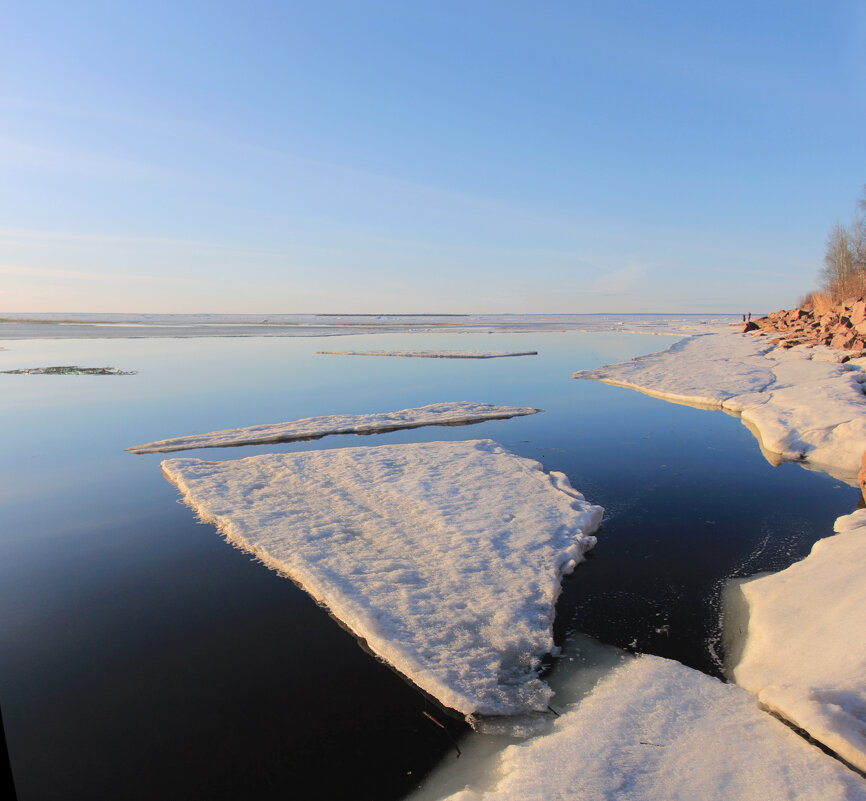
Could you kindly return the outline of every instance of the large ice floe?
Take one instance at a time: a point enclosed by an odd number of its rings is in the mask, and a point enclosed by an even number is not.
[[[327,351],[316,351],[316,354],[327,355],[378,356],[399,357],[430,358],[465,359],[484,359],[537,355],[537,351],[515,351],[493,350],[489,351],[473,350],[359,350]]]
[[[862,389],[866,374],[850,365],[831,360],[827,347],[778,349],[765,339],[728,332],[699,336],[676,343],[665,351],[637,358],[630,362],[577,372],[572,377],[590,379],[637,390],[666,400],[708,408],[719,408],[741,416],[743,422],[757,434],[765,454],[774,463],[784,460],[800,461],[853,483],[866,445],[866,398]]]
[[[753,697],[737,686],[726,684],[671,660],[651,656],[629,657],[603,677],[593,690],[554,721],[551,733],[508,746],[472,770],[456,763],[434,775],[418,799],[446,798],[450,801],[552,801],[569,799],[595,801],[863,801],[866,797],[866,781],[759,709]]]
[[[162,462],[163,471],[204,521],[211,522],[232,542],[255,554],[261,561],[293,579],[368,645],[376,654],[446,706],[467,715],[509,715],[547,708],[552,691],[538,676],[541,657],[554,649],[551,624],[563,574],[570,573],[593,543],[603,510],[586,502],[561,473],[544,474],[540,463],[514,455],[491,440],[390,445],[259,456],[221,463],[179,458]]]
[[[763,705],[802,729],[860,770],[866,770],[866,587],[866,509],[839,518],[834,526],[838,534],[817,541],[807,558],[778,573],[734,582],[725,595],[726,650],[729,654],[728,672],[739,685],[755,693]]]
[[[461,402],[445,402],[385,413],[330,415],[287,422],[216,431],[203,434],[178,437],[130,447],[127,451],[138,454],[175,451],[199,448],[227,447],[314,439],[337,434],[370,434],[435,425],[461,425],[484,421],[534,414],[543,410],[533,408],[504,406],[465,401]]]

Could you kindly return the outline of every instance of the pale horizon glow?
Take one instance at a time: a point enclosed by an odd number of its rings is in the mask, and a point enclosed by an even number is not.
[[[860,0],[808,3],[653,4],[644,8],[617,2],[586,9],[569,4],[421,3],[229,3],[68,4],[40,0],[7,8],[0,44],[0,312],[179,313],[738,313],[791,306],[818,283],[825,237],[836,220],[847,221],[866,177],[866,3]]]

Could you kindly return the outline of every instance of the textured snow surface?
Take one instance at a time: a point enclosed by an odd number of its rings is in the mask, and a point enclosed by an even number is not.
[[[742,599],[747,605],[748,622],[740,658],[731,671],[736,683],[756,694],[767,707],[804,730],[853,765],[866,772],[866,580],[863,573],[866,562],[866,509],[838,519],[835,527],[839,534],[817,541],[808,557],[781,572],[739,583]]]
[[[591,534],[599,526],[603,509],[588,504],[561,473],[543,473],[540,463],[513,455],[491,440],[392,445],[257,456],[223,463],[178,458],[162,462],[164,472],[204,520],[215,523],[225,536],[297,582],[386,661],[442,703],[465,714],[506,715],[546,708],[552,691],[537,676],[540,657],[553,649],[552,622],[562,575],[571,571],[596,540]]]
[[[587,697],[556,720],[552,732],[502,750],[480,782],[446,797],[453,801],[717,801],[861,801],[866,800],[866,781],[801,738],[783,724],[761,711],[748,693],[672,661],[650,656],[629,659],[606,676]]]
[[[133,453],[169,452],[195,448],[224,447],[313,439],[335,434],[367,434],[434,425],[458,425],[532,414],[543,410],[533,408],[502,406],[464,401],[460,402],[446,402],[392,412],[355,415],[334,415],[302,419],[296,421],[239,428],[173,438],[126,448]]]
[[[851,482],[856,475],[866,443],[866,399],[862,387],[866,374],[848,365],[828,360],[828,349],[798,347],[787,350],[772,346],[766,339],[727,332],[701,336],[679,342],[665,351],[636,359],[631,362],[578,372],[574,376],[627,387],[672,401],[725,410],[741,415],[743,422],[758,434],[764,450],[775,460],[801,460]]]
[[[490,351],[472,350],[389,350],[345,350],[343,351],[316,351],[316,354],[331,355],[387,356],[394,357],[437,358],[466,359],[483,359],[532,355],[537,355],[537,351],[512,351],[494,350]]]

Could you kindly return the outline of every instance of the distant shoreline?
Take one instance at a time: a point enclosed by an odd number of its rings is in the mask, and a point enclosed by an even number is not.
[[[86,314],[82,313],[32,314],[0,314],[0,340],[85,338],[90,339],[170,337],[273,337],[300,336],[315,337],[380,333],[416,334],[421,333],[533,333],[574,331],[590,333],[611,332],[659,334],[686,336],[725,328],[741,320],[741,315],[669,314],[590,314],[414,315],[348,315],[326,314],[297,315],[197,314]]]

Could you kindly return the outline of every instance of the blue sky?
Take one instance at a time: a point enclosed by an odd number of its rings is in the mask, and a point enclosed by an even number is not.
[[[866,0],[847,2],[380,2],[47,2],[5,3],[0,31],[0,311],[237,312],[556,312],[631,311],[760,312],[791,305],[817,283],[826,234],[836,220],[847,221],[866,178]]]

